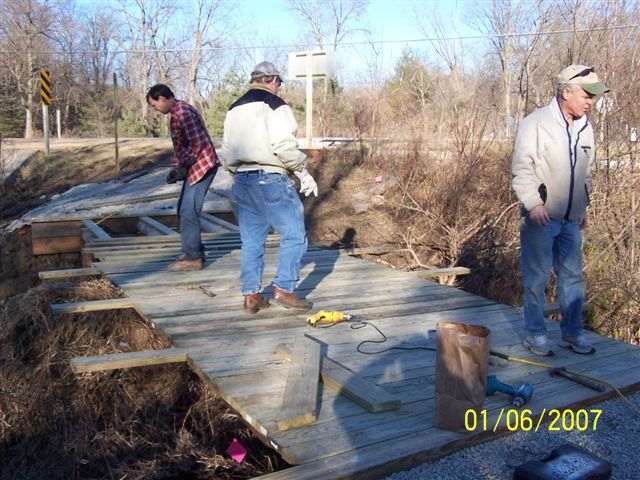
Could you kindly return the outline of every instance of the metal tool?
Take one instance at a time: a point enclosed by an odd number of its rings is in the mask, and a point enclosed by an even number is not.
[[[352,316],[340,311],[334,311],[322,310],[308,317],[307,318],[307,322],[310,326],[315,327],[327,327],[332,326],[343,321],[351,319]]]
[[[551,369],[550,374],[553,376],[561,376],[582,385],[595,391],[601,392],[605,392],[607,389],[606,385],[602,384],[575,372],[570,372],[564,367],[560,367]]]
[[[519,407],[527,403],[531,398],[533,394],[533,385],[526,383],[516,387],[500,382],[495,375],[490,375],[487,377],[486,394],[489,396],[493,395],[497,392],[503,393],[512,396],[512,405]]]

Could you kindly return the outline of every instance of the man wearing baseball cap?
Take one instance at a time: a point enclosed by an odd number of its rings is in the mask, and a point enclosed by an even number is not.
[[[594,102],[594,97],[610,91],[599,79],[593,67],[581,65],[570,65],[561,71],[557,78],[556,95],[548,106],[539,108],[523,119],[518,129],[512,159],[512,186],[522,205],[522,220],[520,229],[524,322],[527,333],[522,344],[534,354],[546,356],[553,353],[548,341],[544,317],[545,291],[551,270],[555,270],[561,315],[561,345],[579,354],[588,354],[596,352],[583,331],[584,280],[582,272],[581,229],[586,226],[586,214],[591,188],[590,168],[595,154],[594,134],[587,115]]]
[[[255,66],[251,74],[249,90],[232,104],[227,113],[224,124],[223,145],[219,152],[225,166],[235,176],[232,191],[238,217],[241,237],[241,289],[244,296],[244,308],[247,313],[254,314],[270,305],[261,293],[266,238],[271,228],[280,234],[280,244],[277,273],[273,281],[273,300],[283,307],[303,311],[309,310],[312,304],[293,293],[299,277],[302,257],[307,247],[303,205],[289,175],[293,174],[300,179],[300,192],[307,196],[311,194],[317,195],[317,184],[305,167],[306,155],[298,149],[296,137],[297,124],[291,108],[277,94],[282,83],[281,74],[271,62],[261,62]]]

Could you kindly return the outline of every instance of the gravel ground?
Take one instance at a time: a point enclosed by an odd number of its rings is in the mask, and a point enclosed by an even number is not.
[[[633,480],[640,479],[639,450],[640,452],[640,419],[621,400],[617,399],[588,407],[603,409],[596,431],[579,432],[574,430],[570,432],[518,432],[499,439],[459,451],[432,463],[426,463],[411,470],[397,473],[387,478],[389,480],[445,479],[468,480],[503,480],[512,479],[515,468],[528,461],[537,459],[542,460],[553,449],[565,443],[570,443],[579,446],[612,463],[613,467],[612,480]],[[627,397],[640,408],[640,393]]]

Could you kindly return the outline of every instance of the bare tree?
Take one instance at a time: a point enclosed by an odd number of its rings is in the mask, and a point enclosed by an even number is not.
[[[146,96],[154,68],[154,56],[156,61],[160,58],[158,50],[153,47],[158,45],[158,39],[175,9],[175,3],[168,0],[135,0],[131,2],[124,0],[119,0],[121,5],[120,12],[126,25],[127,35],[126,42],[130,52],[127,59],[126,68],[135,88],[141,116],[144,125],[148,129],[149,110],[146,100]]]
[[[6,0],[0,3],[0,29],[6,41],[7,49],[3,56],[3,62],[7,67],[15,81],[25,117],[24,124],[24,138],[31,138],[33,134],[33,117],[35,108],[34,97],[36,86],[36,75],[39,68],[43,66],[42,58],[38,55],[38,50],[44,50],[47,46],[48,40],[46,35],[50,25],[52,15],[48,5],[34,0]]]
[[[366,13],[369,0],[288,0],[289,8],[305,21],[309,34],[320,49],[331,48],[336,51],[340,43],[349,35],[357,30],[351,25]]]

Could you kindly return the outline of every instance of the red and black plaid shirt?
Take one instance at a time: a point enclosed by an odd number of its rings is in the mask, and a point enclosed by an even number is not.
[[[174,165],[191,165],[188,171],[187,181],[192,185],[198,182],[212,168],[220,164],[212,142],[201,116],[195,108],[184,101],[176,99],[170,111],[170,128],[174,151],[174,156],[172,160]]]

